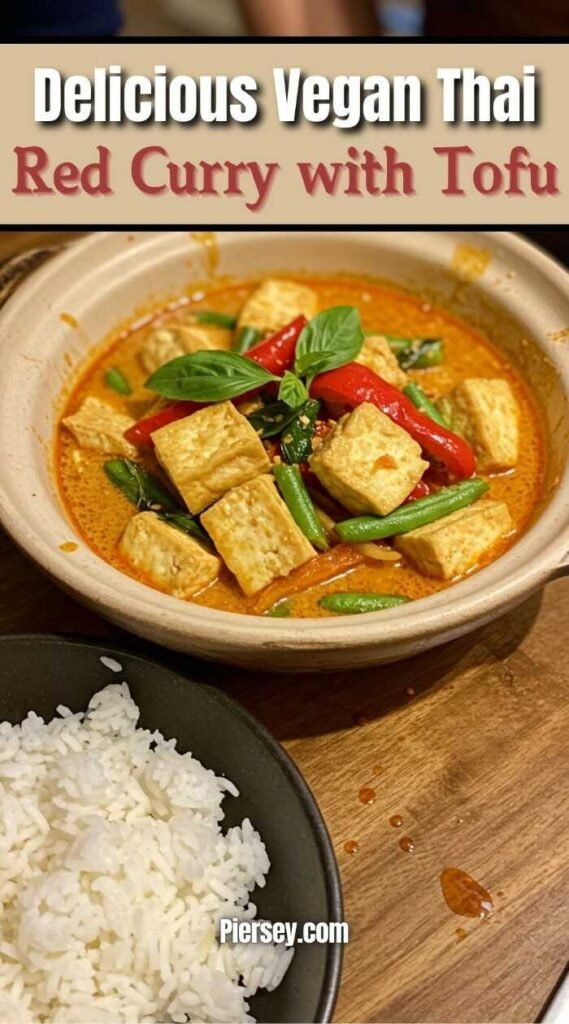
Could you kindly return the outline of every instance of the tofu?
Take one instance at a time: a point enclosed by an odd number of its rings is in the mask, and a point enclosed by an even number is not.
[[[269,470],[270,461],[261,440],[246,418],[227,400],[199,410],[189,416],[161,428],[152,434],[156,456],[193,514],[197,514],[220,498],[228,491]]]
[[[264,281],[245,302],[238,321],[238,329],[245,327],[253,327],[265,333],[275,332],[303,313],[310,320],[318,311],[318,302],[316,293],[309,287],[299,283],[276,279],[270,279]]]
[[[499,472],[513,468],[517,464],[519,445],[519,408],[511,387],[507,380],[498,378],[470,378],[462,382],[440,401],[440,408],[454,431],[463,436],[473,447],[477,460],[477,467],[480,472]]]
[[[191,324],[173,324],[151,330],[140,350],[139,357],[145,371],[151,374],[171,360],[177,357],[205,349],[221,349],[228,350],[231,346],[231,331],[215,325]]]
[[[117,411],[108,404],[97,398],[90,396],[85,399],[76,413],[63,419],[63,424],[73,435],[80,446],[86,448],[109,454],[120,454],[131,458],[136,456],[136,448],[124,438],[124,432],[134,424],[134,419]]]
[[[414,565],[423,574],[447,580],[463,575],[477,564],[485,553],[495,546],[498,541],[513,530],[514,526],[506,502],[483,499],[446,517],[395,538],[395,545]]]
[[[316,552],[294,521],[285,503],[278,493],[273,479],[266,474],[233,489],[201,516],[201,522],[208,532],[224,562],[236,577],[242,589],[247,596],[257,593],[277,577],[289,575],[291,571],[313,557]]]
[[[321,483],[338,501],[355,514],[372,513],[386,515],[401,504],[412,491],[428,467],[428,463],[421,458],[421,447],[406,432],[370,403],[363,403],[350,413],[342,417],[309,460],[312,469]]]
[[[151,584],[173,596],[184,599],[192,597],[215,581],[221,569],[220,559],[208,551],[195,539],[162,520],[154,512],[143,512],[134,516],[129,522],[120,540],[119,551],[128,564],[147,579]]]
[[[370,336],[365,339],[356,361],[366,366],[385,380],[397,387],[402,389],[408,381],[408,376],[400,367],[396,357],[385,337],[377,335],[378,336]]]

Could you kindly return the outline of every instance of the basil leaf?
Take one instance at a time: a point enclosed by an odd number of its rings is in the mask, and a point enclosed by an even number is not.
[[[364,337],[361,325],[359,311],[353,306],[337,306],[319,313],[303,329],[296,347],[296,355],[295,370],[298,375],[312,377],[325,371],[338,367],[354,360],[360,352]]]
[[[126,458],[115,458],[104,462],[104,469],[107,476],[114,486],[121,490],[125,497],[140,510],[150,510],[160,512],[177,512],[179,507],[171,494],[167,492],[158,479],[151,474],[142,466]]]
[[[279,389],[278,398],[291,408],[295,409],[302,405],[308,400],[309,396],[308,392],[304,384],[295,374],[290,371],[285,371]]]
[[[200,350],[192,354],[177,357],[158,369],[146,382],[145,387],[167,398],[203,402],[215,402],[231,399],[279,379],[258,364],[234,352],[219,350]]]
[[[237,317],[232,315],[225,314],[213,311],[197,311],[194,315],[198,323],[210,324],[231,329],[235,328],[237,321]]]
[[[181,512],[165,512],[158,512],[159,518],[181,531],[189,535],[202,542],[210,544],[209,538],[197,520],[187,513]]]
[[[279,401],[267,405],[251,414],[247,417],[250,423],[261,438],[269,438],[279,434],[294,420],[297,415],[298,410],[290,408],[286,403]]]
[[[139,511],[153,511],[164,521],[200,541],[209,544],[209,538],[197,520],[187,513],[162,486],[159,480],[140,465],[125,458],[116,458],[104,462],[104,469],[108,478]]]
[[[296,410],[297,414],[292,422],[288,425],[281,438],[281,450],[284,461],[290,464],[299,464],[307,461],[313,452],[312,445],[316,422],[320,408],[320,401],[310,398],[300,409]]]

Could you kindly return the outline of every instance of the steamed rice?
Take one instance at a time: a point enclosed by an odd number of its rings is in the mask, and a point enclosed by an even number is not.
[[[248,819],[223,833],[221,804],[225,794],[238,795],[231,781],[216,776],[188,753],[182,755],[159,733],[135,728],[140,714],[125,683],[106,687],[92,698],[86,713],[74,714],[60,706],[57,717],[47,724],[32,711],[20,725],[0,724],[0,991],[0,1020],[5,1024],[34,1021],[73,1022],[229,1022],[252,1021],[247,1001],[258,988],[274,989],[281,981],[294,951],[268,944],[244,945],[219,944],[216,936],[219,917],[254,918],[257,910],[249,898],[254,886],[263,886],[270,866],[265,846]]]

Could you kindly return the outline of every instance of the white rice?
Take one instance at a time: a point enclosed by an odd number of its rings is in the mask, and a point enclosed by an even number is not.
[[[48,724],[32,711],[20,725],[0,724],[0,1020],[4,1024],[20,1022],[211,1022],[251,1022],[247,1001],[258,988],[274,989],[281,982],[294,952],[282,946],[220,944],[216,937],[219,917],[255,918],[256,908],[249,898],[255,886],[263,887],[270,866],[265,846],[248,819],[223,833],[221,804],[225,794],[238,795],[231,781],[216,776],[188,753],[182,755],[159,733],[135,728],[140,714],[125,683],[109,685],[93,697],[86,713],[73,714],[63,706]]]

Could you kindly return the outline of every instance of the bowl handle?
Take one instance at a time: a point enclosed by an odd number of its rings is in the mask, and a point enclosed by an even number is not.
[[[29,249],[8,258],[0,262],[0,309],[25,279],[49,259],[66,247],[62,244]]]

